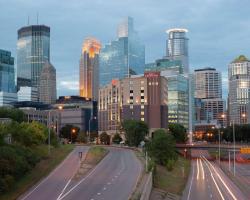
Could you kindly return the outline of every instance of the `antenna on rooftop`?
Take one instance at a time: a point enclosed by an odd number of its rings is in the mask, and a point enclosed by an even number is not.
[[[29,25],[29,16],[28,14],[27,25]]]

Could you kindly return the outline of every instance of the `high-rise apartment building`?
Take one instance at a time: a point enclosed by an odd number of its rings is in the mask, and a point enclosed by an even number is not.
[[[118,34],[118,39],[114,40],[107,44],[101,49],[100,58],[100,86],[103,86],[109,83],[114,79],[120,79],[130,76],[128,75],[141,74],[144,72],[145,60],[145,46],[141,42],[137,33],[134,29],[133,18],[129,17],[124,20],[118,25],[117,36]]]
[[[207,99],[210,98],[222,98],[222,84],[221,73],[219,72],[214,68],[204,68],[202,69],[196,69],[195,72],[195,98]]]
[[[105,131],[111,134],[115,133],[120,131],[122,121],[128,119],[133,119],[143,121],[148,124],[151,133],[154,129],[163,128],[167,128],[168,121],[167,116],[167,82],[166,78],[162,77],[159,72],[145,72],[144,76],[142,75],[136,75],[120,80],[112,80],[111,83],[103,87],[99,91],[99,110],[98,114],[99,118],[99,131]]]
[[[245,56],[241,55],[229,64],[228,71],[229,88],[228,103],[229,119],[229,123],[241,124],[250,123],[249,114],[248,115],[249,109],[248,109],[250,102],[250,60],[248,60]]]
[[[79,72],[80,70],[80,78],[79,82],[80,96],[82,97],[89,98],[93,100],[98,100],[99,79],[99,56],[101,45],[99,41],[94,38],[86,38],[84,41],[82,48],[82,52],[81,54]]]
[[[181,60],[184,67],[184,73],[187,74],[189,73],[189,67],[188,48],[188,37],[187,39],[186,34],[188,31],[187,29],[173,28],[175,29],[171,29],[167,30],[168,35],[167,46],[167,50],[166,55],[168,59],[173,60]]]
[[[14,59],[11,55],[11,52],[3,50],[0,49],[0,106],[9,106],[11,102],[13,102],[17,100],[16,88],[15,85],[15,76],[14,63]]]
[[[39,92],[39,101],[48,104],[52,104],[56,102],[57,95],[56,90],[56,70],[51,63],[47,62],[46,62],[42,69],[40,76],[38,92]]]
[[[196,102],[195,108],[196,112],[195,114],[196,118],[195,123],[195,127],[198,127],[196,131],[200,132],[203,125],[204,127],[211,126],[217,126],[217,128],[224,126],[226,126],[226,118],[222,116],[225,115],[225,102],[222,98],[222,84],[221,73],[214,68],[206,67],[207,68],[196,69],[194,72],[194,87]],[[205,132],[205,127],[204,130]]]
[[[41,72],[43,67],[45,63],[50,61],[50,27],[43,25],[33,25],[29,26],[23,27],[18,30],[17,54],[17,87],[19,91],[23,87],[31,87],[31,90],[37,91],[39,86],[39,81]],[[38,92],[33,92],[34,96],[33,95],[32,100],[39,101],[39,96]]]

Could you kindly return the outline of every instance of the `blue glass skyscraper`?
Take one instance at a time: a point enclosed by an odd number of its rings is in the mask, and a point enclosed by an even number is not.
[[[17,81],[18,91],[22,87],[32,87],[35,91],[38,88],[40,75],[44,64],[50,61],[50,28],[44,25],[33,25],[24,27],[18,30],[17,54]],[[32,99],[38,99],[38,92],[35,98]]]
[[[106,45],[101,49],[100,58],[100,86],[106,85],[113,79],[120,79],[128,76],[132,74],[140,74],[144,72],[145,60],[145,46],[141,42],[136,31],[134,29],[133,22],[133,18],[129,17],[122,22],[118,25],[117,36],[118,34],[118,39]]]
[[[14,60],[15,59],[11,56],[11,52],[2,50],[0,48],[0,106],[5,106],[14,101],[16,101],[16,96],[15,79]]]

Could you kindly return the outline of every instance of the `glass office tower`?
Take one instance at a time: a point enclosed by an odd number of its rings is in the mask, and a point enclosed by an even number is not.
[[[167,50],[166,54],[168,59],[173,60],[181,60],[184,66],[184,73],[187,74],[189,73],[189,68],[188,49],[188,38],[186,37],[186,33],[189,31],[186,29],[182,29],[174,28],[176,29],[171,29],[167,30],[168,35],[167,46]]]
[[[18,91],[22,87],[32,87],[36,91],[39,85],[39,80],[42,69],[45,63],[50,61],[50,28],[44,25],[33,25],[24,27],[18,30],[17,54],[17,83]],[[38,96],[36,99],[38,100]]]
[[[183,74],[183,69],[184,67],[181,60],[171,60],[164,58],[163,59],[159,59],[155,61],[154,65],[152,64],[148,65],[148,68],[144,69],[147,71],[159,71],[161,72],[161,76],[163,76],[167,78],[168,90],[168,120],[169,124],[173,124],[177,123],[181,124],[186,128],[188,128],[189,124],[189,110],[188,112],[189,98],[188,78],[187,76]]]
[[[17,95],[16,97],[15,79],[14,60],[15,59],[11,56],[11,52],[3,50],[0,49],[0,106],[6,106],[10,103],[14,101],[16,101]]]
[[[129,17],[118,25],[117,35],[118,33],[118,39],[110,43],[105,45],[101,50],[100,57],[100,86],[106,85],[106,84],[110,83],[112,79],[121,79],[130,75],[138,74],[142,74],[144,72],[145,60],[145,46],[141,42],[136,31],[134,29],[133,22],[133,18]]]
[[[248,109],[250,102],[250,60],[248,60],[245,56],[241,55],[232,62],[229,65],[228,71],[229,87],[228,103],[229,115],[229,123],[242,124],[250,123],[249,114],[249,109]]]

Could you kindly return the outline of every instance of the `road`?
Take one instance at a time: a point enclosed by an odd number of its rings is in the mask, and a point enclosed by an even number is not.
[[[232,182],[214,162],[209,161],[206,157],[201,154],[200,157],[193,160],[192,163],[191,173],[185,190],[182,199],[189,200],[195,200],[199,199],[206,200],[206,199],[213,200],[220,200],[218,199],[227,200],[243,200],[247,199],[243,194]]]
[[[29,200],[33,199],[38,200],[67,200],[72,199],[76,200],[80,199],[89,200],[96,200],[100,199],[113,200],[128,200],[135,187],[140,175],[142,167],[140,161],[136,157],[132,151],[128,149],[114,148],[109,148],[109,154],[88,174],[83,178],[77,182],[71,182],[69,185],[70,176],[65,177],[63,169],[69,171],[73,171],[71,167],[65,162],[57,171],[57,172],[49,176],[47,180],[36,188],[31,194],[21,200]],[[68,161],[70,161],[74,154],[72,154]],[[84,153],[86,150],[84,148]],[[75,150],[77,155],[77,150]]]

